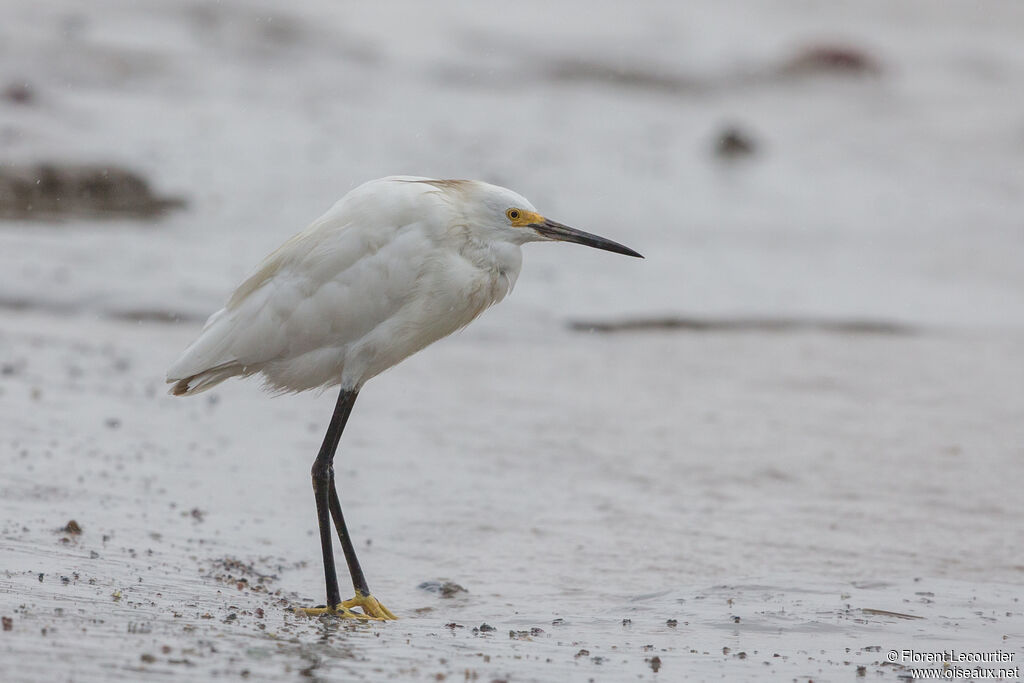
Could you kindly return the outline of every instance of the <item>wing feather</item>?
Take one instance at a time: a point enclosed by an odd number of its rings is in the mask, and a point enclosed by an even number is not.
[[[288,362],[305,357],[318,359],[300,374],[311,376],[340,370],[347,348],[397,313],[415,291],[417,281],[432,250],[434,236],[424,220],[422,195],[434,188],[402,183],[413,190],[399,193],[399,202],[382,213],[379,202],[355,190],[309,227],[278,248],[234,291],[224,308],[210,316],[200,335],[168,370],[167,381],[175,384],[171,392],[190,393],[210,387],[228,377],[264,371],[269,383],[286,389],[313,388],[309,379],[296,376],[301,363]]]

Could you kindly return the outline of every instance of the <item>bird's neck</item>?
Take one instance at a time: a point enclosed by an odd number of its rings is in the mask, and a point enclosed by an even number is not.
[[[495,240],[489,236],[479,234],[475,229],[465,227],[458,231],[459,251],[463,257],[482,270],[496,277],[500,275],[508,280],[508,290],[514,285],[520,271],[522,263],[522,256],[521,247],[517,244],[500,240]]]

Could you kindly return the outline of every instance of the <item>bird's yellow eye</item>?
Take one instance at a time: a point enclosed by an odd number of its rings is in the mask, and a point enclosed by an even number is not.
[[[544,218],[535,212],[517,208],[511,208],[506,210],[505,214],[510,223],[514,227],[526,227],[532,224],[544,222]]]

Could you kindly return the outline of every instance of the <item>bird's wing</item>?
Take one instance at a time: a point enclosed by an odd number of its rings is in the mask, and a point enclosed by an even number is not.
[[[168,370],[168,381],[178,381],[217,369],[217,381],[233,374],[252,374],[268,363],[295,358],[315,350],[346,347],[398,312],[414,290],[422,265],[432,252],[433,232],[427,227],[435,216],[424,214],[424,202],[411,202],[382,211],[379,202],[359,201],[358,193],[353,199],[348,197],[273,253],[234,292],[225,307],[210,317],[199,337]],[[427,204],[427,211],[440,209]]]

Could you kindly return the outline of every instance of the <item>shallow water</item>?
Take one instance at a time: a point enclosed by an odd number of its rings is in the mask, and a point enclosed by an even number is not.
[[[1005,421],[1020,408],[1020,344],[965,336],[870,337],[812,333],[582,334],[553,330],[554,340],[525,334],[505,340],[488,325],[453,338],[366,388],[338,455],[342,498],[371,587],[402,620],[385,624],[353,624],[293,616],[287,608],[323,600],[308,467],[332,405],[332,396],[269,399],[242,382],[189,402],[165,396],[146,359],[185,343],[190,329],[9,315],[0,331],[0,347],[13,362],[1,395],[7,464],[0,499],[4,553],[0,613],[13,621],[0,640],[4,680],[105,680],[157,676],[278,678],[302,673],[326,680],[453,677],[486,680],[848,678],[861,666],[874,677],[907,674],[884,658],[889,649],[1019,651],[1024,631],[1019,595],[1021,501],[1016,495],[1021,425]],[[417,588],[426,581],[452,581],[468,590],[449,598]],[[544,354],[553,341],[569,355]],[[60,530],[72,518],[82,534]]]
[[[6,2],[0,78],[32,96],[0,99],[0,151],[14,162],[113,163],[139,172],[159,196],[183,196],[188,206],[157,221],[4,222],[0,236],[0,681],[250,678],[254,680],[793,680],[906,679],[909,663],[889,650],[1007,652],[1022,657],[1024,429],[1024,246],[1019,227],[1024,180],[1018,145],[1024,80],[1020,4],[875,2],[807,9],[803,4],[722,3],[509,5],[280,3],[50,2]],[[266,398],[253,383],[233,382],[188,401],[166,397],[162,373],[254,263],[357,183],[392,172],[485,179],[513,186],[554,218],[626,243],[649,257],[643,262],[561,245],[528,245],[516,292],[469,328],[371,382],[360,397],[337,459],[342,501],[371,587],[402,620],[375,625],[300,618],[288,609],[322,601],[323,583],[308,471],[333,405],[333,395]],[[794,67],[793,58],[820,44],[846,46],[873,66],[854,74]],[[718,159],[714,141],[730,125],[752,137],[752,155]],[[448,599],[417,586],[447,580],[466,588]],[[671,321],[604,334],[622,321]]]

